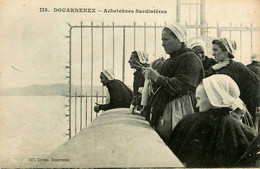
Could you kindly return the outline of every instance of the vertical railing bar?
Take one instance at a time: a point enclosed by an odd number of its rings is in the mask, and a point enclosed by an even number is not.
[[[189,25],[191,25],[191,5],[189,5]],[[191,37],[191,30],[189,36]],[[190,3],[190,0],[189,1]]]
[[[156,41],[157,37],[155,36],[157,36],[156,31],[157,26],[156,28],[156,21],[154,24],[154,28],[155,38],[154,42],[155,40],[154,44],[155,48],[154,47],[155,52],[154,50],[154,56],[156,60]]]
[[[198,0],[196,0],[196,5],[197,3],[196,8],[196,39],[198,36],[198,27],[197,29],[198,23]]]
[[[96,94],[96,103],[98,103],[98,91]],[[98,114],[99,113],[96,113],[96,118]]]
[[[88,114],[87,112],[88,112],[87,108],[88,110],[88,106],[87,102],[88,104],[87,100],[88,96],[87,98],[87,92],[86,94],[86,104],[85,102],[86,106],[86,114],[85,121],[86,119],[85,124],[86,127],[88,122],[88,120],[87,122],[88,118],[88,116],[87,118]]]
[[[240,62],[242,62],[242,30],[240,30]],[[241,29],[242,28],[242,24],[240,24]]]
[[[136,22],[134,22],[134,50],[135,52],[136,42]]]
[[[146,52],[146,21],[144,24],[144,52]]]
[[[206,21],[204,20],[206,19],[205,15],[206,17],[205,10],[205,0],[200,0],[200,25],[205,26],[206,24],[205,25]],[[201,32],[199,33],[202,35],[204,35],[205,29],[201,28],[203,29],[200,29]]]
[[[221,35],[220,34],[219,24],[218,21],[216,25],[217,31],[217,38],[220,38]]]
[[[80,130],[82,130],[82,81],[83,69],[82,71],[83,67],[83,40],[82,35],[83,37],[82,30],[82,21],[81,23],[81,75],[80,80],[81,84],[80,89]]]
[[[93,52],[94,48],[93,50],[94,46],[93,48],[93,22],[91,22],[91,107],[93,106],[93,102],[92,98],[93,92],[93,64],[94,56]],[[92,107],[91,109],[91,123],[92,121],[92,116],[93,112]]]
[[[164,52],[164,56],[166,59],[166,52]],[[167,23],[165,22],[164,24],[166,28],[167,24]],[[179,3],[179,0],[176,1]]]
[[[180,22],[180,17],[181,9],[181,5],[180,0],[176,0],[176,21],[179,22]]]
[[[191,5],[188,6],[189,10],[188,9],[189,13],[188,24],[191,25],[192,25],[191,22],[191,13],[190,15],[191,9]],[[191,29],[193,28],[189,29],[189,37],[191,37]],[[187,33],[187,35],[188,35],[188,34]]]
[[[114,21],[112,25],[113,27],[112,26],[113,34],[113,70],[114,68],[114,64],[115,58],[114,60],[115,56],[114,50],[115,48],[115,47],[114,43],[115,45],[114,32]]]
[[[104,22],[102,22],[102,70],[104,70]],[[104,88],[102,84],[102,96],[104,94]],[[102,104],[104,103],[103,100],[104,102],[103,96],[102,98]]]
[[[77,94],[75,91],[75,136],[77,133]]]
[[[230,21],[230,25],[229,38],[233,37],[232,36],[232,34],[231,36],[232,32],[231,30],[232,28],[232,23]]]
[[[250,32],[250,41],[251,53],[251,55],[253,51],[252,47],[253,49],[253,44],[252,46],[253,42],[252,44],[253,39],[252,38],[253,34],[252,31],[253,23],[251,21],[251,25],[250,23],[251,27]]]
[[[122,81],[125,82],[125,26],[123,29],[123,63],[122,76]]]
[[[72,59],[71,53],[72,51],[72,27],[70,27],[69,34],[69,139],[71,139],[71,129],[72,131],[71,122],[71,106],[72,108],[71,101],[72,95],[71,91],[72,93],[71,87],[72,89],[72,75],[71,77],[72,73],[71,75],[72,69],[71,70],[72,63],[71,65]]]
[[[207,29],[207,37],[208,35],[209,30],[208,27],[208,23],[206,23]]]

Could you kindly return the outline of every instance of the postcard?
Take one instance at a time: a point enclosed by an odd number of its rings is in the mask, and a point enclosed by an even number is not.
[[[129,64],[132,51],[142,51],[147,54],[148,62],[152,63],[155,59],[169,57],[162,45],[162,31],[165,26],[178,22],[182,23],[185,28],[187,39],[187,46],[193,39],[203,39],[206,44],[206,55],[212,59],[212,40],[216,38],[225,37],[233,39],[237,45],[234,60],[247,65],[251,63],[251,56],[260,52],[260,0],[254,0],[156,0],[83,0],[70,1],[66,0],[34,0],[2,0],[0,4],[0,19],[1,23],[0,34],[0,158],[0,168],[34,167],[38,168],[51,167],[89,168],[100,167],[179,167],[184,166],[165,144],[147,122],[139,122],[143,117],[139,116],[131,117],[119,117],[115,114],[121,121],[109,117],[104,112],[96,113],[93,107],[97,104],[103,104],[109,101],[107,89],[100,81],[100,73],[105,69],[113,69],[116,78],[133,90],[134,71]],[[67,145],[71,151],[64,150]],[[94,133],[102,129],[101,134]],[[106,150],[111,151],[111,156]],[[59,155],[64,152],[64,157]],[[113,142],[113,146],[107,142]],[[87,163],[81,161],[92,161]],[[121,122],[129,121],[125,124]],[[118,128],[113,126],[118,124]]]

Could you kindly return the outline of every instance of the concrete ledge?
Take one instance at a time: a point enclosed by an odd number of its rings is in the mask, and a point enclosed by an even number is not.
[[[164,143],[155,131],[149,126],[148,122],[144,120],[144,118],[138,115],[126,115],[127,109],[114,109],[105,112],[93,121],[91,125],[84,129],[71,139],[49,155],[46,159],[50,161],[38,163],[36,167],[67,168],[75,168],[124,167],[183,167],[183,164],[178,159]],[[53,161],[52,159],[56,159],[58,161]],[[70,161],[61,161],[67,159]]]

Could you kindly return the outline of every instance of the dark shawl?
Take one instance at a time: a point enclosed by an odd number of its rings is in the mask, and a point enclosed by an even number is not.
[[[247,67],[260,77],[260,62],[255,61],[254,60],[251,64],[247,65]]]
[[[194,94],[197,86],[202,80],[204,76],[204,72],[202,63],[198,56],[194,53],[192,49],[189,49],[184,46],[182,48],[174,53],[170,54],[170,58],[165,61],[163,65],[159,76],[155,85],[158,87],[162,86],[158,91],[152,98],[150,103],[151,107],[152,116],[151,125],[155,126],[158,122],[163,113],[163,111],[167,103],[181,96],[186,94],[193,95],[190,99],[194,99]]]
[[[133,97],[132,90],[129,88],[122,82],[120,80],[114,79],[115,80],[111,80],[106,86],[108,89],[108,90],[110,97],[110,103],[108,104],[104,104],[99,106],[100,110],[107,110],[115,108],[129,108],[130,105]]]
[[[240,122],[236,119],[231,116],[227,108],[220,109],[212,109],[207,112],[200,112],[192,114],[187,115],[177,124],[172,133],[168,145],[173,152],[182,162],[186,164],[186,167],[232,167],[239,159],[243,154],[246,150],[255,137],[256,135],[255,131],[251,128],[247,126]]]
[[[215,74],[225,74],[231,77],[237,84],[240,90],[240,96],[241,100],[245,103],[250,113],[254,118],[255,116],[255,108],[258,104],[259,107],[260,84],[260,80],[258,76],[247,67],[241,63],[231,60],[229,65],[220,69],[221,70],[214,71],[211,66],[207,72],[207,76],[209,76]]]

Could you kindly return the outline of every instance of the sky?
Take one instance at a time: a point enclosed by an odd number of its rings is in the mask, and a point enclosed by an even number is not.
[[[140,24],[146,23],[152,25],[156,22],[158,25],[167,23],[174,22],[176,17],[176,0],[150,0],[149,2],[144,0],[94,0],[77,1],[59,0],[47,0],[43,1],[37,0],[2,0],[0,4],[0,19],[1,23],[0,34],[0,49],[1,53],[0,58],[0,86],[4,88],[7,87],[21,87],[31,85],[44,84],[67,83],[66,74],[64,67],[68,62],[68,50],[69,52],[68,39],[63,37],[68,35],[69,27],[66,23],[73,25],[80,25],[80,22],[88,26],[92,22],[101,25],[103,21],[105,25],[111,25],[113,21],[117,25],[127,25],[135,23]],[[214,25],[218,22],[220,26],[227,26],[231,23],[238,26],[242,23],[244,25],[250,25],[252,22],[254,26],[260,27],[260,13],[260,0],[249,0],[245,1],[241,0],[206,0],[206,20],[209,25]],[[115,14],[99,12],[97,13],[73,13],[53,12],[53,8],[92,8],[103,11],[105,9],[155,9],[166,10],[168,14]],[[100,51],[101,53],[101,41],[96,35],[94,39],[96,56],[94,70],[95,84],[99,84],[99,73],[101,70]],[[105,51],[106,57],[105,62],[111,66],[111,40],[108,36],[112,32],[107,31],[105,38]],[[162,47],[160,47],[161,42],[160,37],[160,30],[158,30],[156,44],[158,44],[157,55],[161,56],[165,55]],[[194,20],[187,13],[184,4],[181,15],[181,21]],[[116,72],[120,72],[121,67],[117,63],[122,56],[120,52],[121,48],[117,46],[116,51],[116,57],[120,58],[116,62],[115,66]],[[131,84],[131,80],[132,70],[126,65],[126,76],[127,83]],[[90,73],[90,67],[88,58],[85,59],[83,72]],[[87,31],[84,35],[85,39],[85,44],[89,44],[89,35]],[[77,69],[80,65],[78,58],[72,63]],[[40,12],[40,8],[48,8],[51,12]],[[259,41],[259,33],[255,39],[256,45],[260,44]],[[130,49],[126,51],[126,60],[130,55]],[[85,78],[86,84],[90,76],[86,74]],[[89,50],[84,53],[90,57]],[[118,32],[119,40],[123,35]],[[182,3],[189,2],[185,0],[181,1]],[[128,41],[132,40],[130,35]],[[78,51],[73,54],[78,55]],[[259,52],[259,48],[255,49]],[[195,0],[190,2],[197,2]]]

